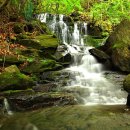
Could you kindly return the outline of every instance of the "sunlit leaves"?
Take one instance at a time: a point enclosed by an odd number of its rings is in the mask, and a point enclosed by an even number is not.
[[[130,18],[130,1],[128,0],[110,0],[106,1],[98,2],[91,7],[90,11],[89,15],[90,14],[91,19],[95,20],[93,21],[99,21],[97,22],[101,24],[98,25],[102,26],[102,23],[104,26],[104,21],[109,23],[109,25],[113,26],[120,23],[121,20],[126,18]]]
[[[82,10],[81,4],[81,0],[43,0],[42,2],[43,8],[43,12],[55,13],[59,14],[63,13],[61,14],[69,14],[75,10]]]

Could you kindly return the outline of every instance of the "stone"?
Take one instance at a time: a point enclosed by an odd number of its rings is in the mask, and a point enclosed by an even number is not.
[[[56,91],[56,89],[57,85],[54,83],[46,83],[48,84],[44,84],[38,85],[33,87],[33,90],[36,92],[51,92]]]
[[[55,60],[46,59],[44,60],[38,60],[31,62],[26,66],[23,67],[21,71],[25,73],[31,74],[32,73],[39,73],[50,70],[55,70],[62,67],[62,66],[55,61]]]
[[[33,39],[19,39],[19,44],[32,48],[36,49],[40,49],[40,50],[49,48],[54,49],[56,49],[58,46],[58,42],[57,38],[54,38],[53,35],[40,35],[38,36],[37,36]]]
[[[6,93],[6,96],[11,108],[13,109],[11,110],[19,111],[32,110],[41,108],[45,107],[54,106],[59,106],[72,105],[76,104],[76,101],[75,101],[73,96],[71,94],[67,94],[59,92],[43,93],[30,92],[22,91],[24,92],[18,92],[18,95],[17,92],[13,93],[12,91],[12,93],[8,95]]]
[[[34,85],[34,82],[32,78],[19,72],[19,70],[15,67],[17,66],[12,66],[4,69],[6,70],[6,71],[0,74],[0,91],[11,90],[22,90],[30,88]],[[13,68],[13,70],[9,70],[12,68]]]
[[[62,45],[63,46],[58,46],[58,47],[55,54],[54,55],[54,59],[55,57],[56,61],[63,63],[65,63],[69,65],[70,64],[72,59],[71,55],[67,50],[66,46]]]
[[[126,76],[124,80],[123,85],[124,90],[126,90],[129,94],[130,92],[130,74]]]
[[[5,68],[4,70],[5,72],[14,73],[20,73],[20,71],[16,65],[12,65],[10,66]]]
[[[111,58],[111,60],[114,65],[117,69],[122,71],[125,72],[130,72],[130,20],[123,20],[116,28],[111,34],[107,40],[105,44],[102,48],[102,50],[108,54]]]
[[[126,105],[129,106],[130,106],[130,92],[127,97],[127,101]]]
[[[103,62],[104,62],[110,59],[109,55],[108,55],[104,52],[98,49],[94,48],[92,49],[89,50],[89,51],[92,55],[98,59],[98,61]]]

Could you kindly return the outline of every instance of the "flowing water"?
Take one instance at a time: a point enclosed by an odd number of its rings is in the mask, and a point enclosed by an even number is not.
[[[7,99],[5,97],[3,102],[5,111],[8,115],[13,115],[13,113],[10,108],[10,106]]]
[[[126,102],[126,96],[127,94],[123,91],[122,91],[120,87],[116,85],[107,79],[105,77],[103,73],[103,65],[98,63],[94,57],[89,53],[89,49],[93,48],[93,47],[85,45],[84,42],[84,35],[87,35],[87,23],[83,23],[77,24],[79,23],[74,23],[73,30],[72,32],[70,28],[63,20],[64,15],[52,15],[50,19],[48,14],[44,15],[39,15],[38,17],[43,23],[43,21],[49,23],[48,25],[53,32],[57,35],[61,42],[61,43],[66,45],[69,51],[73,57],[73,62],[71,66],[64,70],[68,71],[73,74],[73,78],[69,80],[66,89],[71,90],[77,90],[79,89],[81,93],[77,97],[80,98],[84,104],[89,105],[102,104],[106,105],[115,104],[125,104]]]

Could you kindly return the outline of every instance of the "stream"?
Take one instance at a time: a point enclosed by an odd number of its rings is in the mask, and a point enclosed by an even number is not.
[[[62,88],[64,88],[64,91],[72,92],[76,92],[75,97],[77,101],[80,105],[64,106],[65,107],[55,106],[51,107],[32,111],[22,112],[18,112],[14,113],[9,110],[9,105],[7,100],[5,99],[4,104],[5,102],[5,107],[8,112],[6,116],[0,115],[0,130],[118,130],[130,130],[130,113],[129,109],[125,106],[127,97],[127,93],[122,90],[122,85],[119,84],[120,79],[120,75],[110,71],[106,71],[104,66],[102,64],[98,63],[96,59],[89,53],[89,49],[93,48],[93,46],[89,46],[84,42],[84,38],[87,37],[88,33],[87,27],[87,23],[81,22],[74,23],[74,26],[69,26],[64,20],[64,15],[53,15],[45,13],[38,15],[38,19],[42,22],[47,24],[51,31],[58,37],[60,44],[67,47],[66,53],[70,53],[73,58],[72,64],[68,67],[62,70],[61,69],[61,73],[68,73],[71,75]],[[118,79],[116,82],[116,78]]]

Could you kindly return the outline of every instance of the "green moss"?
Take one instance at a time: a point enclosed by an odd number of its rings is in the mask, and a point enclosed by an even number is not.
[[[32,87],[33,84],[34,86],[33,79],[19,72],[9,73],[11,72],[2,72],[4,73],[0,74],[0,89],[1,91],[6,90],[16,90],[27,89],[28,87]]]
[[[53,35],[38,35],[40,36],[36,36],[36,39],[40,41],[41,45],[45,47],[45,48],[52,47],[57,47],[58,45],[58,39],[53,37]]]
[[[57,38],[54,38],[53,35],[38,35],[40,36],[36,36],[35,39],[20,39],[18,42],[23,45],[31,48],[38,49],[53,48],[57,48],[58,44],[58,42]]]
[[[56,61],[48,59],[44,60],[35,61],[31,63],[27,66],[25,68],[24,67],[22,71],[26,73],[38,73],[43,72],[49,70],[54,70],[58,67],[60,67],[59,63],[58,65]]]
[[[102,44],[105,40],[105,38],[101,39],[98,39],[88,35],[89,36],[86,36],[84,40],[86,45],[89,46],[97,47],[101,45],[102,45]]]

